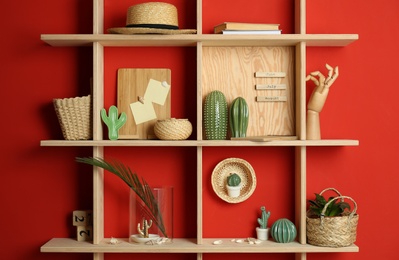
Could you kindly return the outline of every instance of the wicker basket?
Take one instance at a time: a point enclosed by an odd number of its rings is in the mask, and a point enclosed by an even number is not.
[[[254,191],[256,187],[256,177],[255,172],[252,166],[246,161],[242,159],[238,158],[227,158],[217,164],[213,171],[211,179],[212,183],[212,187],[215,193],[223,200],[229,203],[239,203],[246,200],[251,196]],[[231,197],[228,195],[226,186],[227,178],[232,172],[236,173],[240,176],[241,180],[241,184],[240,195],[237,197]]]
[[[91,107],[91,97],[89,94],[88,96],[71,98],[57,99],[53,99],[53,102],[55,109],[62,131],[63,135],[66,140],[87,140],[92,138]]]
[[[172,119],[160,120],[159,120],[155,123],[154,128],[154,132],[157,137],[158,138],[162,140],[184,140],[188,138],[191,134],[193,129],[192,130],[192,125],[188,119],[180,119],[170,118]]]
[[[328,247],[343,247],[352,245],[356,240],[357,228],[359,217],[356,213],[357,209],[357,204],[351,197],[345,196],[341,196],[339,192],[332,188],[330,188],[325,190],[320,193],[321,195],[324,191],[331,190],[336,191],[340,196],[335,197],[325,205],[322,212],[322,216],[319,218],[309,216],[309,211],[306,219],[307,223],[306,230],[307,228],[307,242],[312,245]],[[349,214],[344,216],[328,217],[323,216],[329,204],[338,199],[342,199],[340,200],[348,199],[352,201],[354,205],[353,211]]]

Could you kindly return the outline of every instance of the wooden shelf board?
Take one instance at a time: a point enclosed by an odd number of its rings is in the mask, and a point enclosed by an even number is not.
[[[98,42],[105,46],[161,46],[165,47],[176,46],[196,46],[198,42],[202,42],[204,46],[294,46],[301,42],[306,42],[308,46],[345,46],[355,41],[359,38],[357,34],[293,34],[271,35],[231,35],[209,34],[173,35],[129,35],[107,34],[42,34],[40,39],[53,46],[91,46],[93,42]]]
[[[203,46],[295,46],[301,42],[306,42],[308,46],[345,46],[357,40],[359,35],[355,34],[292,34],[270,35],[222,35],[207,34],[205,35],[201,35],[200,39],[203,43]]]
[[[116,140],[118,141],[102,140],[97,141],[89,140],[79,140],[75,141],[71,140],[42,140],[40,143],[41,146],[96,146],[115,146],[113,147],[122,146],[142,146],[175,147],[196,147],[201,146],[205,147],[210,146],[226,147],[241,146],[310,146],[359,146],[359,140],[335,139],[329,139],[327,140],[280,140],[266,141],[234,140],[235,141],[227,140],[206,140],[200,141],[190,140],[178,141],[156,140]]]
[[[125,47],[134,46],[160,46],[164,47],[173,46],[195,46],[199,38],[195,35],[158,35],[154,34],[142,35],[130,35],[108,34],[42,34],[40,39],[53,46],[91,46],[93,42],[98,42],[105,46],[127,46]]]
[[[317,252],[321,253],[326,252],[358,252],[359,248],[355,245],[350,245],[352,246],[338,248],[322,247],[315,246],[307,244],[303,245],[297,242],[285,243],[278,243],[270,240],[264,241],[260,244],[256,245],[257,244],[240,243],[232,242],[232,239],[226,238],[221,239],[223,242],[219,245],[213,245],[214,241],[219,239],[208,239],[203,239],[203,244],[198,246],[204,247],[204,253],[235,253],[233,252],[242,253],[306,253],[310,253]]]
[[[222,245],[213,245],[212,242],[219,239],[203,239],[203,244],[197,244],[195,239],[173,239],[172,243],[160,245],[150,245],[129,243],[127,238],[118,239],[119,243],[115,245],[109,243],[110,239],[103,239],[98,245],[91,242],[79,242],[70,238],[53,238],[41,247],[41,252],[56,253],[316,253],[339,252],[358,252],[359,248],[355,245],[339,248],[321,247],[309,245],[302,245],[298,242],[286,243],[278,243],[271,241],[265,241],[257,245],[251,245],[247,243],[240,243],[231,242],[231,239],[223,239]]]

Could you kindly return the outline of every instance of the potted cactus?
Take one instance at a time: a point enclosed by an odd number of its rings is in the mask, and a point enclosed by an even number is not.
[[[229,196],[233,198],[239,197],[241,188],[241,177],[236,173],[230,173],[230,174],[227,178],[227,182],[226,186],[227,190]]]
[[[267,228],[268,220],[270,216],[270,211],[266,212],[266,210],[265,206],[261,206],[261,217],[257,219],[258,222],[260,226],[256,228],[257,238],[260,240],[264,240],[262,241],[268,240],[268,233],[269,229]]]

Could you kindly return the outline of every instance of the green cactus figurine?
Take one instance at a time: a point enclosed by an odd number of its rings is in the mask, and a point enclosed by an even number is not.
[[[208,140],[225,140],[227,136],[227,132],[228,112],[227,103],[226,99],[224,95],[221,91],[215,90],[208,94],[205,99],[204,108],[204,120],[205,138]]]
[[[232,137],[246,137],[247,127],[248,129],[249,111],[248,106],[244,98],[240,97],[234,99],[230,107],[229,120],[230,118],[230,126]]]
[[[108,129],[108,136],[110,140],[117,140],[118,138],[118,132],[120,128],[124,125],[127,119],[126,115],[123,111],[118,119],[118,108],[115,106],[111,106],[109,109],[109,115],[108,117],[105,108],[101,109],[101,117],[104,123],[107,125]]]
[[[149,237],[149,233],[148,231],[149,229],[152,225],[152,220],[149,220],[149,223],[147,220],[143,219],[142,226],[141,228],[140,223],[138,223],[137,228],[137,230],[139,233],[143,238],[147,238]]]
[[[231,173],[227,178],[227,185],[231,187],[234,187],[239,186],[240,182],[241,184],[241,179],[239,175],[235,173]]]
[[[270,211],[266,212],[266,210],[265,206],[261,206],[261,218],[258,218],[257,220],[259,224],[261,229],[266,229],[268,224],[268,220],[270,216]]]
[[[276,242],[281,243],[288,243],[294,241],[296,237],[297,233],[297,231],[295,225],[289,220],[285,218],[283,218],[278,220],[272,225],[271,229],[271,233],[272,237]]]

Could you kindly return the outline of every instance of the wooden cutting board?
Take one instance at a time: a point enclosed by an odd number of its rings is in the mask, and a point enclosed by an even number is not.
[[[124,126],[119,131],[119,139],[155,139],[154,126],[157,120],[167,119],[171,117],[171,93],[168,94],[164,105],[161,105],[153,103],[153,105],[157,118],[137,125],[134,119],[130,106],[131,103],[137,102],[139,96],[143,97],[150,79],[156,80],[161,82],[165,81],[171,86],[171,73],[170,69],[140,69],[122,68],[118,70],[117,95],[117,106],[120,113],[125,112],[127,116],[127,120]]]

